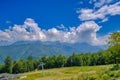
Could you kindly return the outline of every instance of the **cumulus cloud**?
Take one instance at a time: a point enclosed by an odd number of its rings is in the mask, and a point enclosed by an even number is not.
[[[38,24],[34,22],[34,20],[30,18],[27,18],[24,23],[23,25],[13,25],[15,26],[11,29],[6,29],[5,32],[10,36],[10,40],[14,41],[27,40],[32,40],[30,41],[35,40],[39,40],[43,41],[45,39],[45,35],[44,34],[38,26]]]
[[[78,41],[85,42],[86,42],[93,45],[102,45],[106,44],[107,35],[106,38],[102,38],[106,36],[100,36],[102,37],[98,36],[100,37],[97,36],[97,31],[99,31],[101,27],[102,26],[100,26],[93,21],[89,21],[82,23],[76,30],[76,31],[78,34],[77,33],[78,37]]]
[[[34,41],[38,40],[43,41],[57,41],[71,43],[80,43],[84,42],[88,43],[92,45],[102,45],[106,44],[104,39],[101,38],[106,36],[102,36],[98,37],[97,35],[97,31],[99,31],[101,27],[102,26],[100,26],[93,21],[88,21],[83,23],[76,28],[74,27],[72,27],[68,30],[70,31],[59,30],[55,28],[52,28],[47,30],[41,29],[38,25],[33,19],[29,18],[27,18],[24,23],[23,25],[15,25],[11,28],[4,30],[6,31],[1,31],[0,29],[0,40],[7,40],[11,42],[22,41]],[[62,24],[62,28],[64,28],[63,26]]]
[[[9,34],[0,30],[0,40],[6,40],[10,38]]]
[[[87,9],[81,9],[78,11],[76,12],[80,13],[79,18],[81,21],[92,20],[99,20],[97,19],[103,20],[103,22],[107,21],[108,20],[107,17],[108,19],[107,15],[108,16],[120,15],[120,1],[118,2],[117,2],[114,4],[109,5],[105,5],[98,9],[99,10]]]

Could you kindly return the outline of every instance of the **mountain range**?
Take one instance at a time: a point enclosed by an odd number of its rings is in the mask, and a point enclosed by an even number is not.
[[[36,59],[40,58],[42,56],[48,56],[57,55],[61,54],[67,56],[71,55],[73,52],[78,53],[94,52],[98,52],[96,51],[107,49],[107,46],[92,46],[86,43],[73,43],[75,44],[66,43],[56,42],[58,41],[54,42],[49,42],[33,41],[19,41],[12,44],[6,45],[1,44],[3,45],[0,46],[0,62],[4,63],[3,62],[4,60],[7,55],[11,56],[13,60],[25,59],[26,58],[30,55],[34,57]]]

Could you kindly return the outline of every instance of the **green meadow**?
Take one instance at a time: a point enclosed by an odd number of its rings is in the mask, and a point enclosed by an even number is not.
[[[101,66],[90,66],[74,67],[65,67],[61,68],[47,69],[44,70],[44,74],[43,75],[41,70],[39,71],[36,70],[36,71],[24,73],[24,75],[28,76],[27,77],[19,80],[120,80],[120,70],[111,70],[114,65],[103,65]]]

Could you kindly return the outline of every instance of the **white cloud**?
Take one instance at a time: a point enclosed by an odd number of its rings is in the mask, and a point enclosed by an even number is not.
[[[55,27],[61,30],[68,31],[68,29],[62,24],[60,24],[62,25]]]
[[[105,22],[108,21],[108,18],[104,18],[101,22]]]
[[[0,40],[6,40],[10,38],[9,34],[0,30]]]
[[[99,31],[101,27],[98,25],[93,21],[88,21],[83,23],[79,26],[77,28],[73,27],[71,27],[69,31],[59,30],[55,29],[57,28],[52,28],[47,30],[41,29],[38,25],[33,19],[29,18],[27,18],[24,23],[23,25],[15,25],[11,28],[4,30],[6,31],[1,31],[0,29],[0,40],[8,40],[9,42],[24,41],[34,41],[38,40],[43,41],[57,41],[71,43],[79,43],[86,42],[92,45],[103,45],[105,44],[104,39],[106,38],[102,39],[102,36],[98,37],[97,36],[97,31]]]
[[[105,36],[97,37],[97,31],[99,31],[101,27],[102,26],[100,26],[93,21],[88,21],[84,23],[83,23],[76,29],[78,34],[77,34],[79,38],[78,41],[85,42],[86,42],[92,45],[102,45],[106,44],[105,39],[106,38],[102,38]],[[102,41],[101,42],[101,40],[102,40]],[[103,42],[104,42],[104,43],[103,44]]]
[[[105,5],[98,9],[97,11],[92,9],[82,9],[78,11],[76,11],[80,13],[79,18],[79,19],[83,21],[88,20],[96,20],[100,19],[104,21],[103,22],[108,20],[106,16],[109,16],[120,15],[120,1],[116,3],[111,5]]]
[[[94,4],[94,7],[100,7],[104,5],[104,4],[108,4],[112,2],[112,0],[100,0]]]
[[[96,8],[103,6],[107,4],[109,4],[113,2],[113,0],[90,0],[89,3],[89,4],[93,4],[95,9]]]
[[[32,40],[30,41],[35,40],[39,40],[43,41],[44,40],[46,36],[44,34],[38,26],[38,24],[33,21],[35,20],[28,18],[27,18],[24,23],[23,25],[16,25],[11,29],[7,29],[5,30],[7,34],[8,32],[9,36],[10,34],[11,40],[15,41],[26,40]]]

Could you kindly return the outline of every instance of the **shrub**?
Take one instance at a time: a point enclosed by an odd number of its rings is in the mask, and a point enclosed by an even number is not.
[[[120,68],[119,64],[115,64],[110,70],[112,71],[116,70],[120,70]]]

